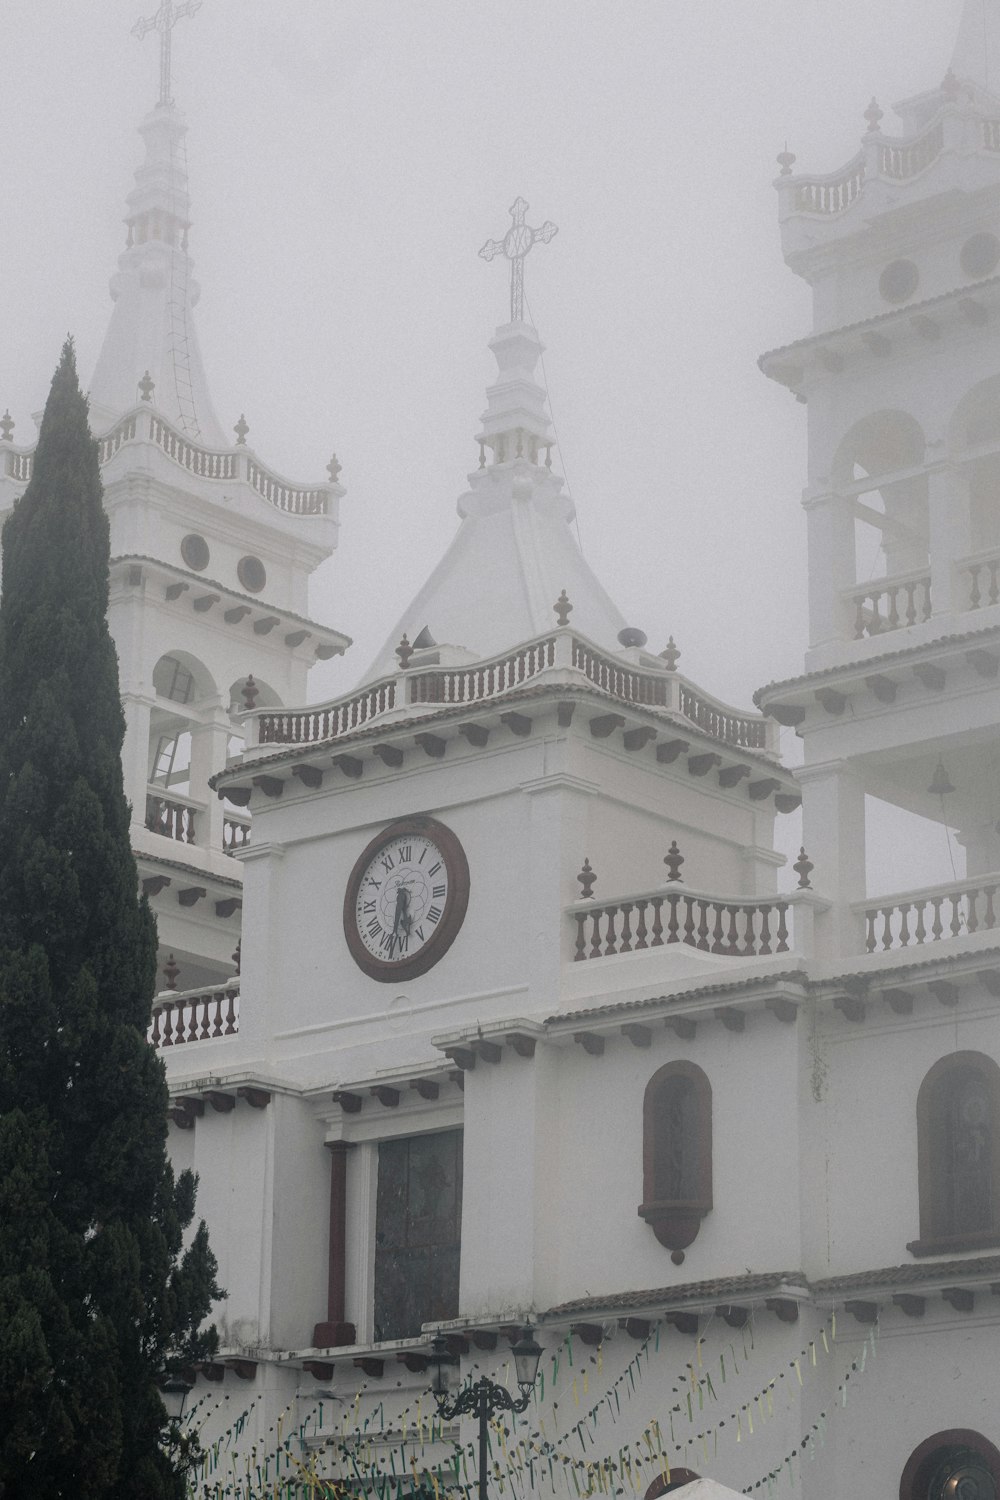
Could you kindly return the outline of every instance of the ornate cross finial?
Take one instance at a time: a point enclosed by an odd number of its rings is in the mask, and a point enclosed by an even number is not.
[[[194,15],[201,6],[202,0],[182,0],[182,4],[171,0],[162,0],[154,16],[136,21],[131,34],[142,40],[150,30],[156,29],[160,30],[160,86],[159,105],[172,105],[171,90],[171,66],[172,30],[177,21],[186,16]]]
[[[12,437],[15,425],[8,408],[0,419],[0,440],[6,441],[10,441]]]
[[[523,271],[524,259],[537,240],[547,244],[559,230],[552,221],[546,221],[538,230],[526,225],[525,216],[529,205],[520,195],[509,210],[514,223],[501,241],[489,239],[478,252],[480,257],[490,262],[497,254],[502,254],[511,262],[511,322],[524,321]]]
[[[245,418],[245,414],[241,413],[238,421],[234,426],[233,430],[237,439],[237,445],[242,446],[246,444],[246,438],[250,430]]]

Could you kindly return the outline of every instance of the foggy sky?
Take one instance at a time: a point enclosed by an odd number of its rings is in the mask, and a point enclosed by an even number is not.
[[[315,579],[310,612],[356,639],[346,659],[311,674],[312,698],[344,690],[355,680],[456,529],[455,501],[478,457],[472,440],[495,367],[485,343],[507,315],[506,264],[476,258],[484,239],[503,235],[516,194],[530,201],[529,223],[553,218],[561,232],[527,261],[526,292],[542,340],[561,469],[577,504],[584,551],[624,613],[660,649],[671,631],[682,649],[681,669],[711,692],[745,706],[757,685],[799,672],[805,643],[805,408],[757,372],[757,355],[809,331],[809,291],[781,263],[773,175],[786,138],[801,171],[831,171],[855,154],[871,95],[888,105],[941,81],[958,27],[958,0],[562,0],[211,0],[174,30],[174,99],[187,118],[199,339],[216,409],[227,431],[245,410],[253,449],[291,479],[320,480],[335,449],[346,486],[339,551]],[[124,201],[142,152],[135,127],[158,95],[158,38],[132,38],[133,21],[157,10],[154,0],[6,0],[0,7],[3,216],[0,226],[0,410],[9,405],[21,443],[30,439],[66,331],[75,333],[82,379],[92,372],[110,310],[107,285],[124,242]]]

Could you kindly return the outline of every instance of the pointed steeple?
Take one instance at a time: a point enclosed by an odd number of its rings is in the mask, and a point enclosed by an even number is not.
[[[949,69],[958,81],[972,83],[988,93],[1000,97],[1000,0],[964,0],[957,39]]]
[[[114,308],[90,387],[91,411],[97,430],[109,425],[139,401],[139,383],[148,371],[153,381],[152,404],[183,434],[210,447],[229,447],[212,407],[197,342],[193,314],[200,290],[191,275],[192,263],[188,252],[189,206],[185,142],[187,126],[173,104],[160,102],[138,127],[145,144],[145,159],[136,172],[134,186],[127,199],[127,242],[110,285]]]
[[[389,635],[363,679],[371,680],[396,670],[396,648],[404,632],[412,641],[426,628],[435,643],[456,649],[463,660],[491,656],[553,628],[553,602],[564,590],[573,602],[573,625],[604,649],[616,651],[625,620],[585,560],[572,529],[576,508],[552,466],[553,435],[546,409],[546,392],[534,373],[544,349],[533,326],[522,321],[501,325],[489,345],[498,362],[498,379],[487,389],[487,406],[478,435],[480,466],[469,475],[470,489],[459,498],[457,508],[462,521],[454,540]]]

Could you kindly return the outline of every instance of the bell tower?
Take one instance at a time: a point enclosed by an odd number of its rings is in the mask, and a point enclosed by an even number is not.
[[[955,52],[939,86],[896,105],[897,131],[873,98],[859,149],[841,170],[822,177],[795,173],[793,155],[782,153],[777,183],[784,259],[813,289],[813,329],[806,337],[762,357],[761,368],[808,405],[809,473],[803,499],[808,525],[810,638],[805,677],[764,689],[758,699],[779,721],[796,726],[805,740],[804,795],[805,840],[835,900],[834,944],[851,952],[878,951],[930,941],[936,907],[866,911],[865,795],[876,797],[958,831],[971,878],[1000,868],[1000,784],[991,759],[1000,702],[1000,351],[995,331],[1000,313],[1000,8],[966,0]],[[992,898],[962,885],[961,855],[948,845],[958,892],[942,897],[959,936],[993,924]]]
[[[98,443],[111,537],[110,627],[117,647],[126,728],[124,772],[140,878],[156,909],[161,943],[161,983],[181,991],[219,984],[231,976],[240,933],[243,870],[236,856],[249,839],[249,814],[213,796],[208,781],[242,745],[242,718],[251,708],[304,700],[309,665],[345,650],[349,638],[308,618],[308,577],[336,546],[341,485],[335,456],[320,482],[298,483],[284,478],[263,462],[249,442],[250,429],[242,414],[228,438],[215,413],[197,341],[194,314],[199,294],[189,250],[190,218],[184,120],[171,98],[170,39],[174,22],[198,8],[197,0],[164,4],[135,30],[160,30],[160,98],[138,128],[146,150],[125,207],[126,241],[111,286],[113,309],[89,390],[91,426]],[[33,445],[15,442],[14,423],[0,422],[0,517],[10,509],[32,475]]]

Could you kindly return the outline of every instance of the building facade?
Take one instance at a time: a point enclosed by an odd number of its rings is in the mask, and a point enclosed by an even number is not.
[[[830,177],[798,175],[786,153],[777,182],[785,260],[814,290],[813,331],[760,363],[807,406],[810,634],[803,676],[761,688],[754,713],[718,701],[619,613],[575,546],[572,503],[553,464],[537,331],[515,312],[490,342],[497,363],[456,538],[351,694],[303,708],[307,664],[350,643],[306,616],[307,575],[335,544],[338,483],[296,486],[265,469],[238,430],[228,445],[213,414],[193,335],[181,119],[164,103],[147,120],[110,328],[91,392],[114,536],[112,614],[127,712],[126,767],[141,878],[158,908],[165,980],[150,1027],[170,1078],[173,1159],[195,1169],[224,1287],[218,1360],[198,1372],[188,1414],[207,1450],[197,1484],[220,1496],[359,1490],[385,1497],[466,1491],[477,1482],[474,1432],[434,1415],[431,1339],[446,1337],[451,1385],[481,1373],[511,1383],[510,1345],[527,1325],[545,1350],[533,1404],[490,1430],[490,1483],[500,1495],[663,1494],[703,1475],[742,1493],[995,1500],[1000,1493],[1000,1428],[993,1391],[1000,1347],[1000,793],[993,749],[1000,720],[1000,100],[987,86],[1000,43],[968,0],[952,65],[938,87],[900,105],[895,133],[873,103],[859,154]],[[865,859],[872,798],[954,831],[964,872],[949,883],[870,898]],[[0,441],[0,504],[30,477],[31,451]],[[802,809],[804,850],[790,871],[775,847],[775,822]],[[781,763],[778,725],[802,737],[802,767]]]

